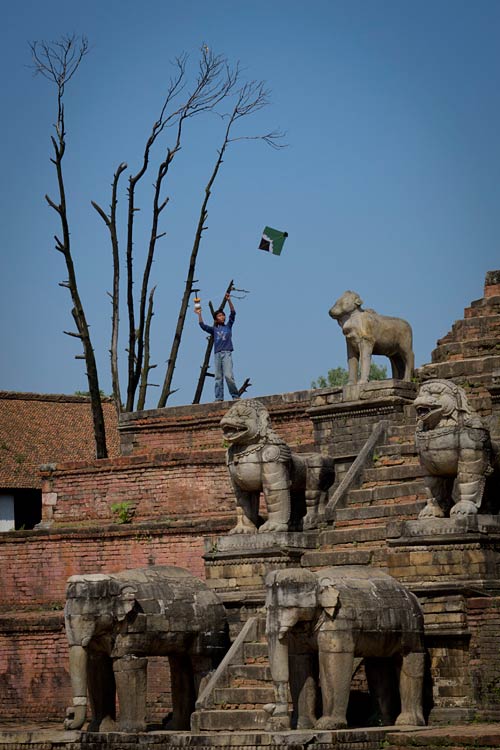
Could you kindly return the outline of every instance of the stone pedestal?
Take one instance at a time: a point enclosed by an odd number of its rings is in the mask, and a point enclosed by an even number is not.
[[[417,394],[417,385],[412,382],[393,380],[385,380],[353,385],[347,385],[342,388],[322,389],[313,396],[308,413],[313,423],[315,443],[320,446],[323,452],[336,458],[337,484],[362,448],[377,423],[384,419],[394,425],[415,424],[415,414],[411,405]]]
[[[469,517],[395,522],[388,528],[387,571],[417,594],[424,610],[426,643],[430,658],[429,677],[432,682],[432,699],[431,722],[483,720],[498,720],[500,716],[500,665],[498,661],[498,646],[500,642],[500,520],[498,516],[478,515]]]
[[[265,577],[270,570],[300,565],[301,558],[305,551],[317,547],[318,531],[303,532],[239,534],[214,537],[205,539],[205,568],[207,585],[218,594],[228,610],[235,612],[241,609],[250,613],[262,607],[265,599]]]

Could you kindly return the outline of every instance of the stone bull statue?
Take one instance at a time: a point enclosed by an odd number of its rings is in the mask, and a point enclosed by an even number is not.
[[[333,459],[317,453],[293,454],[289,447],[271,428],[269,414],[260,401],[248,399],[234,404],[220,422],[227,445],[227,463],[230,477],[237,503],[237,524],[229,533],[245,533],[305,530],[316,528],[324,516],[328,490],[334,481],[335,475]],[[267,520],[262,524],[259,514],[260,492],[263,493],[267,509]]]
[[[362,310],[361,306],[363,302],[357,292],[347,291],[334,303],[328,314],[338,322],[346,338],[348,365],[348,384],[368,383],[372,354],[387,356],[391,361],[392,378],[410,382],[414,366],[414,356],[412,348],[412,330],[408,322],[399,318],[384,316],[371,309]]]

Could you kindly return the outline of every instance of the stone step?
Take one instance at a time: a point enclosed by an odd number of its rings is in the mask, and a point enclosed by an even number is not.
[[[415,424],[412,419],[413,422],[400,425],[389,425],[386,432],[386,443],[391,444],[397,442],[408,442],[414,440]]]
[[[382,540],[385,542],[386,536],[386,528],[385,524],[381,524],[368,527],[350,527],[342,529],[333,529],[321,532],[319,542],[321,548],[352,543],[356,542],[357,544],[369,542],[374,542]]]
[[[406,442],[379,445],[375,450],[374,454],[379,456],[379,459],[385,456],[389,457],[398,456],[416,456],[415,442],[414,440]]]
[[[249,731],[258,730],[262,731],[269,717],[269,715],[262,709],[247,710],[241,709],[216,709],[210,710],[196,711],[192,716],[192,728],[194,732],[198,733],[202,731],[223,731],[228,730]]]
[[[255,683],[271,681],[271,676],[270,667],[265,664],[237,664],[228,666],[228,673],[231,680],[239,680],[243,679],[247,681],[251,681]]]
[[[339,551],[333,550],[310,551],[304,554],[301,560],[301,566],[316,568],[343,565],[371,565],[375,567],[386,567],[387,546],[379,544],[371,548],[365,549],[344,549]]]
[[[491,375],[500,368],[500,354],[493,354],[492,356],[471,358],[467,360],[462,359],[458,359],[445,362],[435,362],[425,365],[419,369],[419,374],[426,379],[433,377],[444,379],[453,379],[458,385],[467,384],[479,384],[484,383],[486,376]]]
[[[386,520],[394,520],[400,518],[407,518],[416,517],[418,513],[426,504],[426,500],[421,500],[409,503],[398,503],[365,507],[347,508],[343,508],[336,511],[335,525],[336,529],[353,521],[359,522],[363,520],[368,521],[373,520],[382,523]]]
[[[379,469],[400,466],[419,466],[419,458],[413,446],[408,452],[400,451],[398,446],[394,446],[399,450],[391,451],[390,450],[385,454],[379,451],[376,451],[373,457],[371,467],[367,465],[367,468]]]
[[[469,359],[497,353],[498,337],[492,336],[490,331],[490,336],[470,340],[463,342],[453,342],[440,344],[433,354],[433,361],[436,362],[448,361],[450,359]]]
[[[464,311],[464,318],[469,318],[476,314],[481,316],[494,314],[495,312],[500,313],[500,295],[496,294],[493,294],[489,297],[482,297],[473,301]]]
[[[438,340],[438,347],[459,341],[466,342],[483,338],[491,338],[496,329],[500,331],[500,314],[498,309],[491,309],[483,308],[482,315],[475,314],[454,323],[449,333]],[[476,314],[477,308],[474,311]]]
[[[246,660],[267,658],[268,653],[267,650],[267,643],[264,641],[260,642],[250,642],[244,644],[244,657],[247,664],[249,662]]]
[[[402,498],[410,496],[423,497],[425,494],[425,487],[422,480],[415,480],[394,484],[355,489],[349,490],[348,501],[348,508],[358,504],[363,505],[370,505],[382,501],[392,499]]]
[[[274,702],[275,696],[273,685],[271,684],[265,687],[259,686],[251,686],[233,687],[216,689],[214,696],[216,705],[225,705],[240,706],[244,704],[264,704]]]
[[[366,469],[363,473],[363,484],[369,482],[397,482],[403,479],[412,479],[423,476],[426,473],[419,463],[414,463],[386,467],[384,466],[370,469]]]

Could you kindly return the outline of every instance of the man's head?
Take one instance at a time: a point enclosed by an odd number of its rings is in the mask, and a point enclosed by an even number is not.
[[[223,310],[220,309],[215,312],[214,316],[214,320],[216,325],[224,325],[226,318],[226,316]]]

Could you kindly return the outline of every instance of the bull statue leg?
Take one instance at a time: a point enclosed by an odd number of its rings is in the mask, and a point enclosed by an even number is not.
[[[404,365],[403,380],[409,382],[412,380],[414,369],[414,356],[413,349],[410,347],[408,351],[406,351],[404,359]]]
[[[397,380],[401,380],[405,379],[405,363],[402,356],[400,354],[396,354],[389,357],[391,365],[391,372],[392,378]]]
[[[359,353],[355,347],[347,339],[346,343],[347,347],[348,371],[348,384],[356,384],[358,381],[359,357]]]
[[[360,370],[359,383],[367,383],[369,379],[371,360],[373,349],[373,342],[366,339],[362,339],[359,344],[360,356]]]

